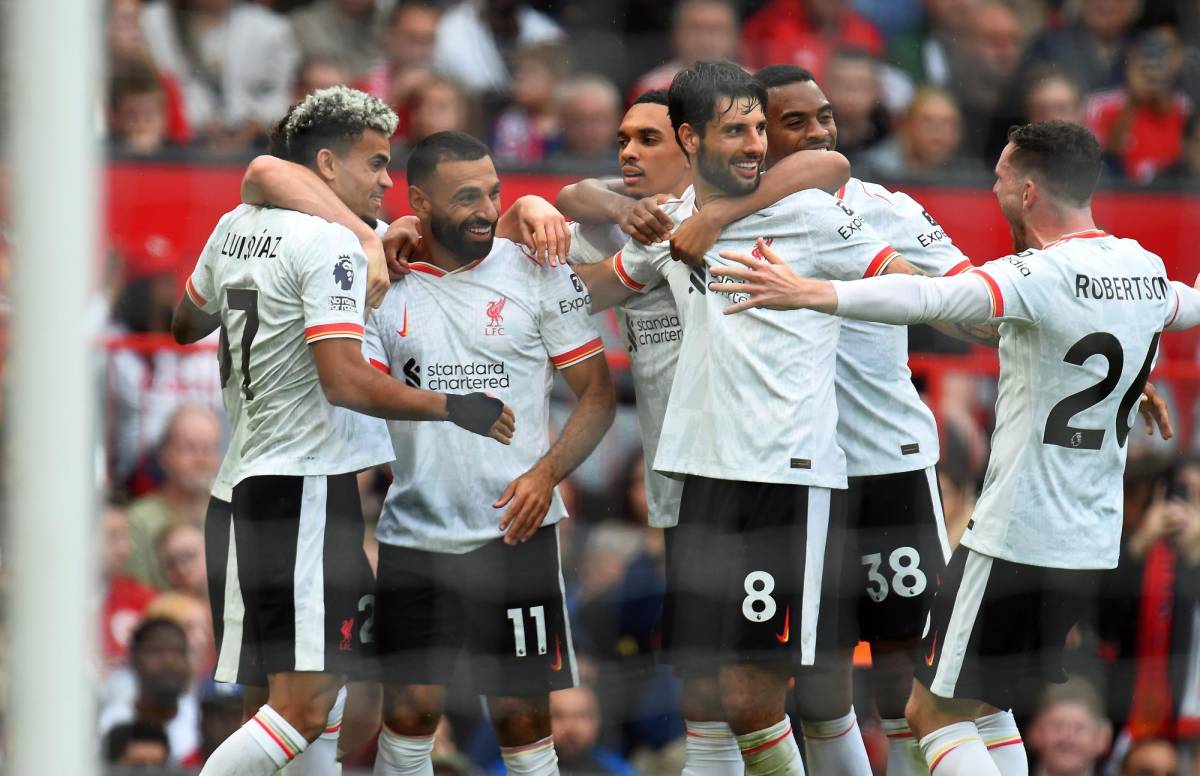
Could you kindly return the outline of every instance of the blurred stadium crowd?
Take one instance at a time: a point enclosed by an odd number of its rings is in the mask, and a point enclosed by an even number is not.
[[[346,83],[383,98],[401,115],[396,152],[439,130],[467,130],[489,143],[501,168],[605,175],[615,169],[615,131],[626,104],[645,89],[665,87],[680,68],[705,59],[732,59],[751,69],[783,61],[812,69],[835,108],[842,150],[862,177],[933,182],[985,181],[1012,123],[1060,118],[1086,123],[1106,148],[1108,184],[1186,189],[1200,179],[1200,1],[1136,0],[473,0],[440,3],[429,0],[108,0],[105,14],[106,96],[98,115],[112,159],[199,162],[244,160],[264,150],[266,133],[291,102],[316,88]],[[105,372],[108,501],[97,539],[104,581],[98,592],[102,659],[97,667],[102,751],[111,762],[196,765],[242,721],[240,700],[212,682],[213,634],[206,599],[202,519],[225,442],[213,347],[185,353],[127,346],[111,352]],[[1123,559],[1071,640],[1072,680],[1048,691],[1028,726],[1028,749],[1044,775],[1200,773],[1200,460],[1191,432],[1168,444],[1137,440],[1127,472]],[[564,567],[585,686],[552,697],[554,735],[564,773],[679,773],[683,748],[675,679],[654,661],[655,625],[664,582],[662,532],[647,528],[640,448],[622,342],[614,331],[610,357],[625,401],[617,422],[597,454],[562,487],[575,519],[564,524]],[[943,496],[952,539],[961,534],[986,464],[995,384],[987,373],[928,371],[913,371],[937,384]],[[152,270],[161,252],[149,243],[110,265],[99,313],[112,337],[167,332],[179,275]],[[459,692],[438,738],[438,772],[467,774],[500,769],[498,749],[476,698]],[[885,748],[865,686],[855,704],[879,775]],[[366,511],[377,516],[387,485],[386,469],[359,476]],[[1196,383],[1163,384],[1177,415],[1190,416]],[[915,351],[964,352],[929,330],[910,339]],[[346,762],[369,768],[373,745]]]

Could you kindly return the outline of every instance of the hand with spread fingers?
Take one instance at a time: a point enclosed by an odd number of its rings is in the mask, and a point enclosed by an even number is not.
[[[652,244],[669,239],[674,225],[671,219],[660,206],[672,200],[669,195],[660,194],[638,200],[631,200],[621,213],[617,221],[618,226],[632,238],[643,244]]]
[[[827,306],[831,296],[836,307],[836,297],[829,282],[804,278],[795,274],[784,260],[759,237],[756,244],[756,251],[763,256],[762,260],[734,251],[721,251],[721,257],[736,263],[735,265],[710,267],[709,271],[712,276],[731,279],[723,282],[710,282],[709,289],[715,292],[749,296],[725,309],[725,314],[733,314],[756,308],[786,310]]]
[[[510,483],[492,507],[499,509],[508,507],[498,524],[504,535],[504,542],[510,546],[530,540],[540,527],[550,507],[556,480],[546,466],[535,466]]]

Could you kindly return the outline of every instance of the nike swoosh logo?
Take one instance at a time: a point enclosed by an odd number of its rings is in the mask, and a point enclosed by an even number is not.
[[[551,670],[556,672],[561,671],[563,664],[561,652],[561,647],[559,639],[556,635],[555,638],[555,645],[556,647],[555,658],[551,665]]]
[[[935,631],[929,655],[925,659],[926,665],[931,668],[936,658],[937,650],[937,646],[938,632]]]
[[[406,337],[408,333],[407,310],[407,305],[405,305],[402,322],[402,328],[397,331],[398,335],[401,337]]]
[[[778,642],[782,644],[788,643],[790,636],[790,605],[785,611],[785,621],[782,633],[775,636]]]

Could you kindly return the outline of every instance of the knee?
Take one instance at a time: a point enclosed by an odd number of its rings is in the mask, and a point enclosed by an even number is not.
[[[721,699],[721,693],[718,681],[714,678],[688,679],[682,684],[680,699],[680,708],[685,720],[694,721],[722,721],[726,718]]]
[[[494,697],[488,697],[489,712],[500,746],[507,747],[521,746],[538,741],[550,735],[549,702],[546,698]]]
[[[292,699],[277,706],[272,704],[275,711],[286,720],[310,743],[316,740],[324,731],[327,725],[329,713],[336,699],[336,690],[332,695],[324,693],[305,699]]]
[[[388,687],[385,693],[384,713],[386,725],[396,734],[415,737],[433,735],[440,721],[444,703],[444,689],[434,685],[413,685],[402,687]]]
[[[784,714],[784,703],[787,691],[787,678],[785,674],[766,668],[740,666],[723,669],[720,678],[721,699],[727,720],[735,733],[740,735],[762,729],[778,723]]]
[[[805,667],[796,673],[795,690],[793,694],[797,711],[801,719],[811,722],[820,722],[841,718],[849,712],[853,699],[853,684],[852,663],[848,652],[845,656],[830,656],[823,662],[824,668]]]

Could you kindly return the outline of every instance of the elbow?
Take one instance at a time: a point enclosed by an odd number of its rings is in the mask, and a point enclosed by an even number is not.
[[[572,195],[577,184],[569,184],[561,189],[556,197],[554,204],[559,211],[565,214],[569,208]]]
[[[264,154],[253,159],[247,167],[241,185],[241,193],[243,201],[251,205],[264,204],[265,200],[260,194],[264,189],[264,182],[273,172],[281,161],[273,156]]]
[[[327,379],[321,378],[321,384],[322,390],[328,402],[332,405],[348,409],[355,409],[356,404],[352,399],[353,393],[350,389],[345,380],[339,379]]]
[[[827,161],[830,166],[830,173],[832,186],[831,193],[835,193],[843,186],[847,183],[851,176],[852,168],[850,161],[842,154],[835,151],[824,152],[828,158]]]
[[[176,343],[180,345],[191,344],[191,340],[188,336],[187,328],[181,319],[180,315],[176,314],[173,318],[171,324],[171,333]]]

